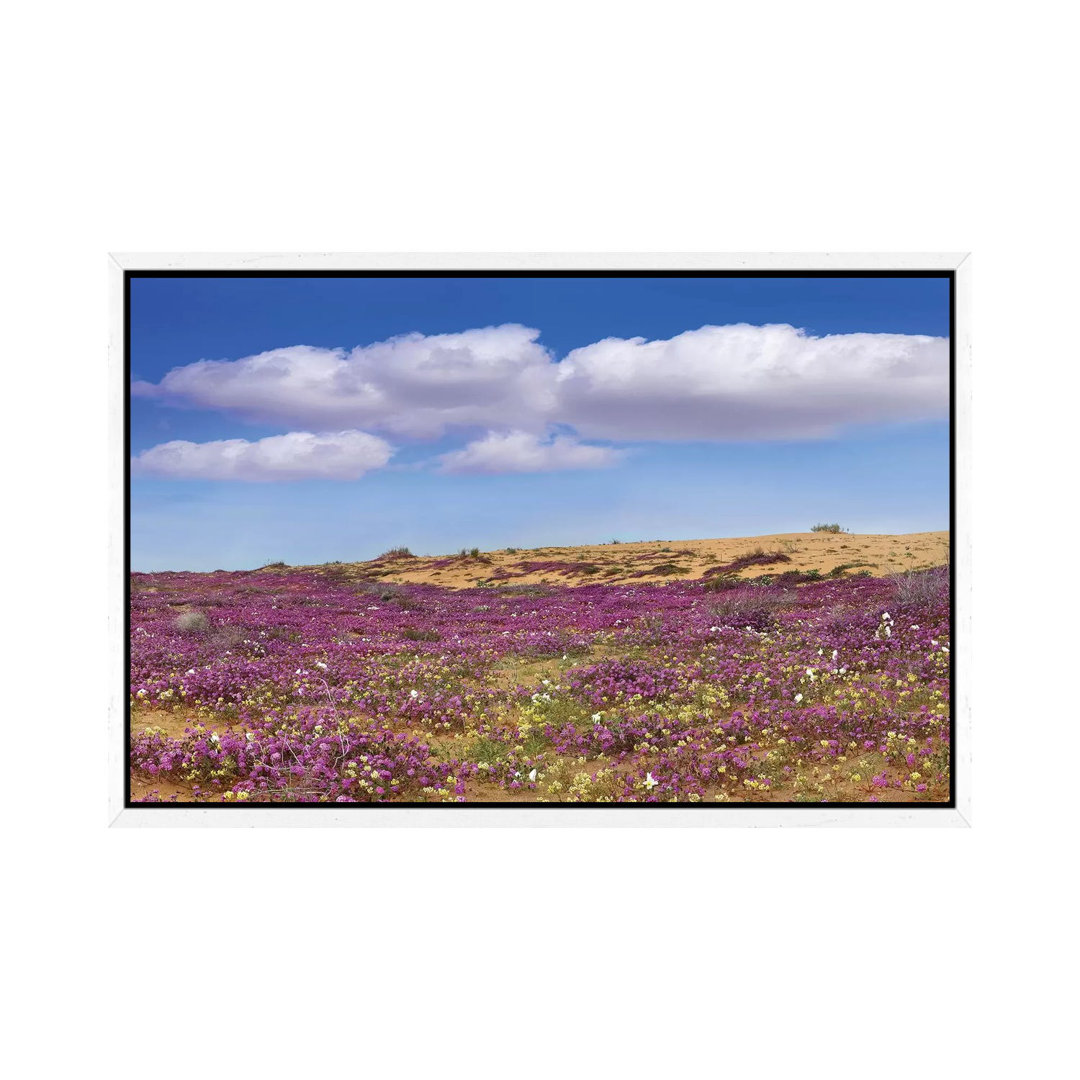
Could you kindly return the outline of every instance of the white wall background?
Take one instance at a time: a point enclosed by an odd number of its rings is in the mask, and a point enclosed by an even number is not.
[[[7,512],[5,764],[7,973],[15,995],[7,1053],[18,1076],[69,1076],[99,1066],[162,1079],[184,1076],[361,1074],[675,1076],[694,1070],[761,1075],[919,1077],[1056,1072],[1066,1018],[1059,978],[1076,943],[1064,895],[1077,761],[1072,616],[1075,318],[1074,67],[1064,5],[1036,0],[1017,8],[964,2],[699,4],[571,3],[186,3],[23,4],[7,19],[1,76],[6,104],[3,425]],[[105,646],[106,251],[974,251],[975,366],[975,827],[968,831],[115,831],[105,830],[105,696],[116,667]]]

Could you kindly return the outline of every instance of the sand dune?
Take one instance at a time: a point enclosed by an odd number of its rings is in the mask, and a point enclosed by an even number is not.
[[[732,573],[743,578],[813,571],[825,576],[846,576],[859,573],[882,576],[940,565],[948,561],[948,531],[882,535],[816,532],[774,534],[751,537],[654,541],[577,546],[550,546],[434,556],[387,554],[365,562],[328,564],[320,569],[346,577],[400,583],[435,584],[453,589],[542,583],[575,585],[696,579],[720,573]],[[758,559],[730,569],[726,567],[756,554]],[[761,556],[776,556],[771,562]]]

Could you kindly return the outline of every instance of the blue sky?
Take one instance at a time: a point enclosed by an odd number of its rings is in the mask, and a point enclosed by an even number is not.
[[[817,520],[838,521],[855,532],[911,532],[948,527],[948,284],[945,279],[863,278],[134,278],[131,293],[132,567],[137,570],[247,568],[278,559],[295,564],[368,558],[400,543],[419,553],[643,539],[683,539],[805,530]]]

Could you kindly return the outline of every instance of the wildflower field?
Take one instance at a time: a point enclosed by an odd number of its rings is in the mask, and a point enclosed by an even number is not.
[[[370,569],[335,566],[245,572],[132,574],[131,582],[131,772],[133,801],[350,803],[541,802],[558,803],[947,802],[950,772],[948,574],[944,567],[881,577],[785,572],[758,553],[748,566],[688,581],[507,585],[457,589],[371,580]],[[738,577],[764,565],[778,574]]]

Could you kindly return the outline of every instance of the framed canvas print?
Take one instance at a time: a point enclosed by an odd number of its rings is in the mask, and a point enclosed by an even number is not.
[[[110,738],[116,825],[965,825],[969,817],[969,732],[962,678],[966,644],[964,507],[968,264],[964,255],[295,255],[114,255],[111,369],[116,439],[113,625],[118,666]]]

